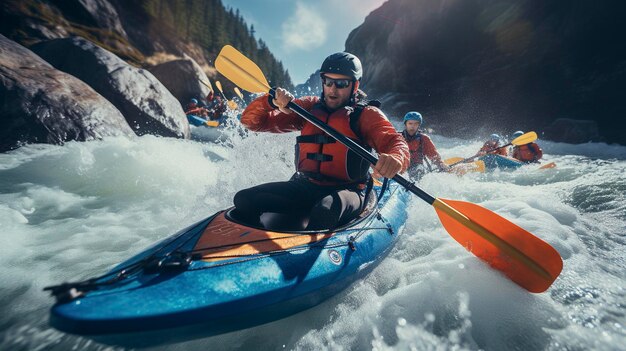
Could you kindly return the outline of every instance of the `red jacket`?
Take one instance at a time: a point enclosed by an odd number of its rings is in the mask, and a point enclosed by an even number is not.
[[[184,113],[188,115],[189,114],[204,117],[206,118],[207,116],[207,111],[205,108],[201,107],[197,107],[189,109]]]
[[[426,157],[435,163],[439,167],[441,168],[443,164],[441,157],[432,141],[428,135],[419,132],[412,136],[408,135],[405,129],[402,133],[402,135],[408,144],[410,153],[410,169],[424,163],[424,157]]]
[[[361,143],[366,144],[373,148],[379,153],[389,154],[403,164],[402,171],[406,170],[409,164],[409,152],[407,144],[380,110],[374,107],[369,106],[364,108],[356,126],[362,138]],[[268,95],[264,95],[251,102],[244,111],[241,118],[241,123],[252,131],[263,132],[282,133],[314,128],[319,129],[293,112],[285,113],[271,107],[268,101]],[[293,100],[294,102],[310,112],[319,101],[319,97],[309,96]],[[344,160],[336,160],[336,162],[344,162]],[[348,149],[342,145],[340,147]]]

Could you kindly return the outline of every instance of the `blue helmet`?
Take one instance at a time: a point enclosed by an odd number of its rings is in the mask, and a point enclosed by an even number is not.
[[[492,134],[489,139],[490,140],[495,141],[499,141],[501,139],[499,135],[497,134]]]
[[[411,112],[406,113],[404,117],[403,122],[405,123],[410,120],[415,120],[419,122],[420,124],[421,125],[423,121],[422,115],[420,113],[413,111],[409,111]]]
[[[198,100],[194,98],[193,98],[189,101],[194,104],[198,104]]]
[[[517,131],[512,134],[512,138],[514,139],[523,135],[525,133],[522,131]]]

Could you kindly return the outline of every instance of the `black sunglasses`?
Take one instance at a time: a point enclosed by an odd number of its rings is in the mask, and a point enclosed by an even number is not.
[[[334,79],[321,75],[322,80],[322,84],[325,86],[330,88],[334,85],[339,89],[344,89],[348,87],[352,81],[349,79]]]

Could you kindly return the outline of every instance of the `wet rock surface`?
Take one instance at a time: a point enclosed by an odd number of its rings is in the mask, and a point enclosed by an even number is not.
[[[130,136],[134,135],[121,113],[108,101],[82,81],[53,67],[31,51],[1,35],[0,36],[0,108],[0,151],[6,151],[17,147],[24,143],[47,143],[58,144],[72,140],[83,141],[97,139],[107,136],[121,135]]]

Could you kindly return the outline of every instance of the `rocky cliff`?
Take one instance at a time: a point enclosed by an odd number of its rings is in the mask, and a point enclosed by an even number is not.
[[[625,7],[621,2],[545,1],[533,0],[452,0],[440,1],[418,0],[389,0],[367,17],[363,24],[351,33],[346,42],[346,51],[354,53],[362,59],[365,71],[363,88],[372,97],[382,98],[386,108],[399,117],[409,110],[418,110],[425,115],[427,126],[434,127],[439,133],[466,137],[487,135],[492,132],[507,134],[514,130],[535,130],[540,133],[558,119],[589,120],[597,122],[600,134],[595,139],[626,144],[626,123],[620,121],[626,114],[626,86],[626,44],[617,34],[626,32]],[[552,126],[551,138],[559,139]]]

